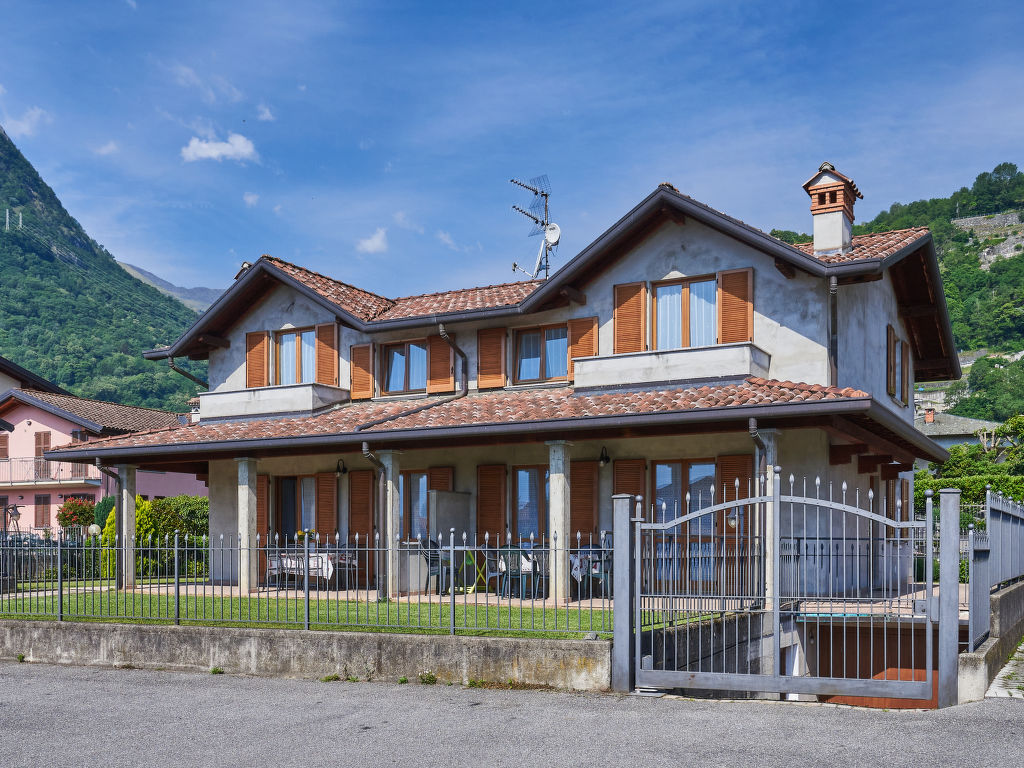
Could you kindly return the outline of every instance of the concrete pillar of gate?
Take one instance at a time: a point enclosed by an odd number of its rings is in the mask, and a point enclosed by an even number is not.
[[[633,624],[634,618],[635,563],[633,538],[635,534],[634,519],[634,503],[639,507],[641,497],[633,497],[627,494],[612,495],[613,517],[613,588],[612,595],[614,600],[613,625],[612,666],[611,676],[612,690],[622,693],[632,691],[635,685],[636,634]]]
[[[121,546],[122,573],[123,579],[121,586],[126,589],[134,588],[136,583],[136,507],[137,467],[133,465],[118,465],[118,474],[121,479],[121,491],[120,506],[122,541]]]
[[[959,624],[960,507],[961,493],[960,489],[940,489],[939,589],[938,602],[938,660],[937,705],[940,709],[958,704]]]
[[[780,479],[777,474],[778,460],[778,431],[774,429],[763,429],[757,431],[765,447],[758,447],[755,457],[755,474],[759,476],[758,484],[763,471],[763,494],[773,500],[766,503],[763,519],[763,536],[766,609],[771,609],[775,595],[776,544],[779,537],[775,525],[778,514],[775,508],[775,491]]]
[[[402,524],[402,511],[399,487],[400,467],[399,457],[401,452],[390,450],[378,451],[378,456],[383,466],[383,502],[384,530],[386,553],[386,589],[389,597],[398,597],[400,588],[399,555],[398,541]]]
[[[238,472],[237,483],[237,515],[239,554],[238,586],[241,594],[246,594],[258,588],[259,578],[258,568],[260,559],[257,547],[256,501],[257,497],[257,461],[251,458],[236,458]]]
[[[557,603],[565,603],[571,598],[569,549],[572,544],[570,526],[570,466],[569,449],[572,443],[562,440],[545,442],[549,449],[549,481],[548,528],[553,549],[548,560],[548,578],[550,593]]]

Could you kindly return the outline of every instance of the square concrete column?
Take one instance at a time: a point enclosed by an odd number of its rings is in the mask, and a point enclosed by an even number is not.
[[[384,484],[383,499],[384,533],[386,540],[387,563],[386,574],[386,589],[389,597],[397,597],[399,593],[399,561],[398,540],[402,523],[402,509],[399,488],[399,478],[400,468],[399,451],[383,450],[378,452],[378,456],[383,466]]]
[[[774,429],[762,429],[757,431],[765,445],[764,450],[758,449],[755,454],[755,494],[763,488],[764,495],[772,497],[780,480],[774,469],[778,464],[778,431]],[[775,553],[777,534],[775,527],[776,512],[774,508],[774,502],[769,501],[765,506],[763,536],[765,572],[765,586],[766,608],[770,607],[775,596],[774,580],[775,576]]]
[[[567,602],[570,597],[569,548],[572,544],[570,526],[570,466],[569,449],[572,443],[562,440],[545,442],[549,449],[549,485],[548,528],[551,541],[554,549],[548,559],[550,594],[559,603]]]
[[[236,458],[238,471],[237,490],[237,518],[239,537],[239,563],[238,584],[241,594],[245,595],[258,588],[259,578],[258,568],[260,559],[257,544],[256,506],[257,502],[257,461],[251,458]]]
[[[137,467],[133,465],[118,465],[118,474],[121,480],[121,488],[120,509],[122,540],[121,544],[123,588],[130,589],[135,587],[136,579],[136,505]]]

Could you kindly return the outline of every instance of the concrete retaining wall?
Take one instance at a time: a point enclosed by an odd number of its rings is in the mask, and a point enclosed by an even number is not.
[[[1024,583],[1019,583],[991,595],[990,636],[975,652],[960,654],[958,664],[958,702],[964,703],[983,699],[989,686],[999,671],[1013,653],[1024,636]]]
[[[611,642],[599,640],[556,640],[531,638],[465,637],[402,634],[261,629],[37,621],[0,621],[0,658],[12,659],[23,653],[27,661],[81,665],[119,666],[206,671],[217,666],[226,672],[262,676],[317,678],[331,674],[395,681],[404,676],[414,683],[422,672],[432,672],[440,682],[467,683],[471,680],[551,686],[558,689],[605,690],[611,686]]]

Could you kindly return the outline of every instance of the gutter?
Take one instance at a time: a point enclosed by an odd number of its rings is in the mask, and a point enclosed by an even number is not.
[[[171,370],[189,379],[195,383],[209,390],[209,383],[195,376],[186,370],[179,367],[176,364],[173,356],[168,356],[168,364]]]

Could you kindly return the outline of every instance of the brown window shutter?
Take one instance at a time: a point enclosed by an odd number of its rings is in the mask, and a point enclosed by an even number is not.
[[[315,346],[316,368],[315,380],[319,384],[334,386],[338,385],[338,327],[336,323],[317,325],[315,330],[316,336]]]
[[[35,495],[34,502],[34,523],[36,528],[50,527],[50,512],[51,498],[48,493],[43,495]]]
[[[3,432],[0,436],[0,459],[9,459],[9,435]]]
[[[573,379],[574,373],[573,358],[596,356],[598,352],[598,317],[584,318],[568,320],[569,352],[569,379]]]
[[[246,333],[246,388],[264,387],[269,385],[269,354],[270,350],[269,331]]]
[[[640,352],[646,349],[645,323],[646,309],[646,287],[644,283],[614,286],[614,311],[613,315],[614,335],[614,353]]]
[[[454,491],[454,486],[453,482],[454,476],[454,467],[448,466],[430,467],[427,472],[428,477],[427,480],[428,490],[447,491]]]
[[[350,539],[359,534],[361,548],[368,537],[372,548],[373,522],[374,471],[370,470],[353,470],[348,473],[349,491],[349,524],[348,529]]]
[[[596,533],[598,492],[598,462],[591,460],[572,461],[570,471],[570,547],[576,547],[576,533],[582,534],[581,544],[590,544],[590,535]]]
[[[753,485],[753,454],[738,454],[736,455],[724,455],[718,457],[718,482],[719,486],[716,490],[716,503],[743,499],[755,495]],[[736,484],[737,479],[739,481],[738,496]]]
[[[718,275],[719,322],[718,343],[752,342],[753,326],[752,296],[753,292],[753,274],[751,269],[722,271]]]
[[[355,345],[350,348],[351,378],[350,395],[352,400],[372,398],[374,393],[374,383],[372,369],[372,345],[366,344],[364,345]]]
[[[477,385],[479,389],[498,387],[504,387],[506,383],[505,361],[506,339],[506,328],[490,328],[478,331],[477,349],[478,357],[478,368]]]
[[[901,399],[904,404],[910,403],[910,353],[908,341],[904,341],[900,346],[901,352]]]
[[[887,382],[887,393],[891,396],[895,396],[896,392],[895,379],[895,346],[896,338],[895,331],[892,325],[887,325],[887,360],[886,364]]]
[[[320,536],[320,543],[333,545],[338,526],[337,481],[337,477],[334,472],[326,472],[315,475],[315,523],[316,529]]]
[[[35,447],[35,457],[42,457],[44,452],[50,450],[51,434],[49,431],[42,431],[34,433]]]
[[[453,351],[450,345],[438,334],[427,338],[428,356],[428,374],[426,388],[427,393],[441,393],[454,391],[454,370]]]
[[[269,501],[270,489],[269,476],[264,474],[258,474],[256,488],[256,521],[257,533],[260,537],[262,545],[267,545],[269,534]]]
[[[624,459],[613,461],[613,494],[627,494],[646,497],[645,479],[646,471],[646,459]]]
[[[485,534],[490,534],[490,541],[497,542],[506,530],[506,502],[507,486],[505,465],[479,465],[477,469],[477,535],[481,540]]]

